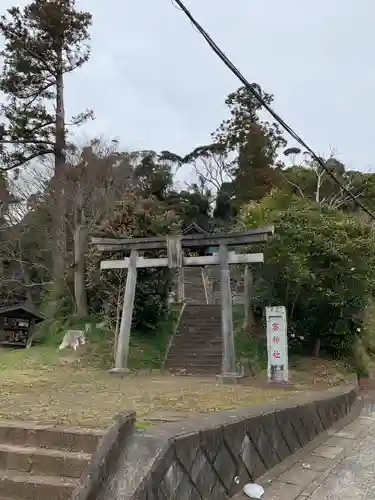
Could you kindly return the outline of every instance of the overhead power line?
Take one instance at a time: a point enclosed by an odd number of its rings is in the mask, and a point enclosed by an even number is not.
[[[311,156],[326,172],[334,181],[355,203],[359,207],[375,221],[375,215],[361,202],[357,198],[333,173],[321,159],[306,143],[273,109],[269,105],[257,91],[242,74],[213,40],[193,16],[191,13],[181,0],[172,0],[189,19],[193,25],[205,39],[211,48],[224,63],[249,91],[254,96],[255,96],[262,105],[291,137],[303,147]]]

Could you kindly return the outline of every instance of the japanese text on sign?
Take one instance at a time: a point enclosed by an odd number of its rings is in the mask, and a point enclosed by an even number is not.
[[[266,307],[267,336],[268,356],[268,375],[270,380],[288,380],[288,356],[287,333],[286,308],[282,306]]]

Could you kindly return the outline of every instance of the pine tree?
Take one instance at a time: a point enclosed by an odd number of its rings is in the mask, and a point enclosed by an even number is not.
[[[18,6],[8,10],[6,15],[0,18],[0,32],[5,40],[5,46],[1,53],[3,60],[2,72],[0,76],[0,90],[5,94],[6,102],[0,108],[4,121],[1,125],[0,138],[3,169],[18,168],[34,158],[52,154],[55,158],[55,173],[63,166],[66,143],[66,128],[64,97],[64,75],[82,66],[89,59],[90,51],[88,44],[91,21],[91,13],[76,11],[75,0],[35,0],[22,10]],[[91,112],[87,111],[69,121],[77,126],[91,116]]]
[[[53,257],[55,278],[61,277],[64,271],[64,262],[66,251],[66,231],[64,190],[65,176],[65,157],[68,127],[66,120],[64,97],[64,76],[79,68],[87,62],[90,56],[89,33],[92,17],[90,13],[76,10],[75,0],[34,0],[22,9],[15,7],[8,10],[6,15],[0,18],[0,32],[5,40],[5,46],[1,53],[3,60],[2,72],[0,76],[0,89],[7,99],[0,109],[4,121],[0,126],[0,156],[3,170],[15,169],[25,165],[31,160],[51,155],[54,159],[54,176],[50,186],[54,202],[54,248]],[[91,116],[92,111],[87,111],[69,120],[71,125],[79,125]]]
[[[228,152],[236,154],[232,165],[233,191],[238,207],[250,200],[259,200],[282,181],[280,174],[274,167],[279,148],[287,144],[277,123],[270,123],[262,119],[261,111],[262,105],[254,95],[245,87],[241,87],[235,92],[229,95],[225,102],[230,112],[230,118],[223,121],[213,136],[214,140]],[[270,105],[273,101],[273,95],[264,92],[258,84],[251,84],[262,97],[265,102]]]

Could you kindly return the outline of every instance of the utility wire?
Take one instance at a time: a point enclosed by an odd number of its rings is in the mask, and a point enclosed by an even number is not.
[[[254,96],[255,96],[262,105],[272,116],[289,134],[295,141],[299,143],[339,186],[355,203],[359,207],[375,221],[375,215],[361,202],[357,198],[330,170],[327,166],[321,159],[306,143],[265,101],[261,95],[257,91],[242,74],[213,40],[193,16],[181,0],[172,0],[187,17],[188,17],[192,24],[205,39],[211,48],[224,63],[249,91]]]

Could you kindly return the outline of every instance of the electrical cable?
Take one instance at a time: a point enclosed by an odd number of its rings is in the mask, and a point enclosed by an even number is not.
[[[254,96],[255,96],[262,105],[290,136],[304,148],[311,156],[339,186],[355,203],[358,206],[375,221],[375,215],[361,202],[357,198],[333,173],[321,159],[306,143],[273,109],[269,105],[257,91],[248,81],[213,40],[193,16],[181,0],[170,0],[176,4],[179,8],[188,18],[197,30],[205,39],[211,48],[224,63],[249,91]]]

